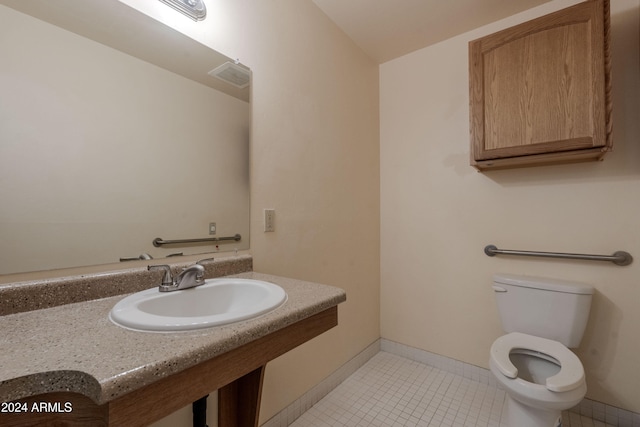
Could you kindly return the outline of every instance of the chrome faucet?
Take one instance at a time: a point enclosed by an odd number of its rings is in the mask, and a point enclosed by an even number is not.
[[[213,257],[208,259],[200,260],[195,264],[186,268],[174,279],[171,273],[171,268],[167,265],[152,265],[148,266],[148,271],[159,270],[163,270],[164,272],[162,282],[159,286],[159,292],[168,292],[186,289],[199,286],[205,283],[204,277],[205,271],[204,267],[201,263],[205,261],[212,261]]]

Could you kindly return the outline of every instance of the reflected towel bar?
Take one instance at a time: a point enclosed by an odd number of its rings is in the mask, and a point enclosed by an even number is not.
[[[235,234],[234,236],[226,237],[199,238],[195,239],[166,240],[159,238],[154,239],[152,243],[154,247],[159,247],[163,245],[172,244],[180,244],[199,243],[210,242],[233,241],[241,241],[241,234]]]
[[[577,259],[582,260],[605,261],[612,262],[617,265],[624,266],[631,264],[633,260],[632,256],[627,252],[623,251],[616,251],[612,256],[602,255],[579,254],[567,253],[544,252],[513,250],[499,249],[494,245],[487,245],[484,249],[485,255],[492,257],[499,254],[512,255],[541,257],[554,258]]]

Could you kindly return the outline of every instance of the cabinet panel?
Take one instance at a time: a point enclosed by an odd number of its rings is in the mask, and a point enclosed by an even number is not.
[[[594,159],[601,158],[610,148],[610,121],[608,39],[608,1],[596,0],[583,3],[470,42],[470,67],[471,163],[480,169],[499,167]],[[567,155],[575,150],[586,150],[579,155]]]

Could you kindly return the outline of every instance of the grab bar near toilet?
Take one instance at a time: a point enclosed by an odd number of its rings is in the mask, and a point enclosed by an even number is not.
[[[612,262],[617,265],[624,266],[631,264],[633,261],[631,254],[625,251],[617,251],[612,255],[601,255],[581,254],[569,253],[547,252],[500,249],[499,249],[494,245],[487,245],[484,249],[484,253],[488,256],[492,257],[501,254],[508,255],[527,256],[553,258],[576,259],[581,260],[604,261]]]

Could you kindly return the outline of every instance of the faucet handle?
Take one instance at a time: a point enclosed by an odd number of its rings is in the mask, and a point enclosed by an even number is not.
[[[148,271],[159,270],[164,270],[164,275],[162,281],[162,285],[164,286],[168,286],[173,285],[173,280],[172,276],[171,269],[168,265],[149,265],[148,267]]]
[[[201,274],[200,272],[197,278],[199,280],[204,280],[204,277],[205,271],[203,263],[213,262],[214,260],[214,258],[206,258],[196,262],[196,265],[202,266],[203,268]]]

